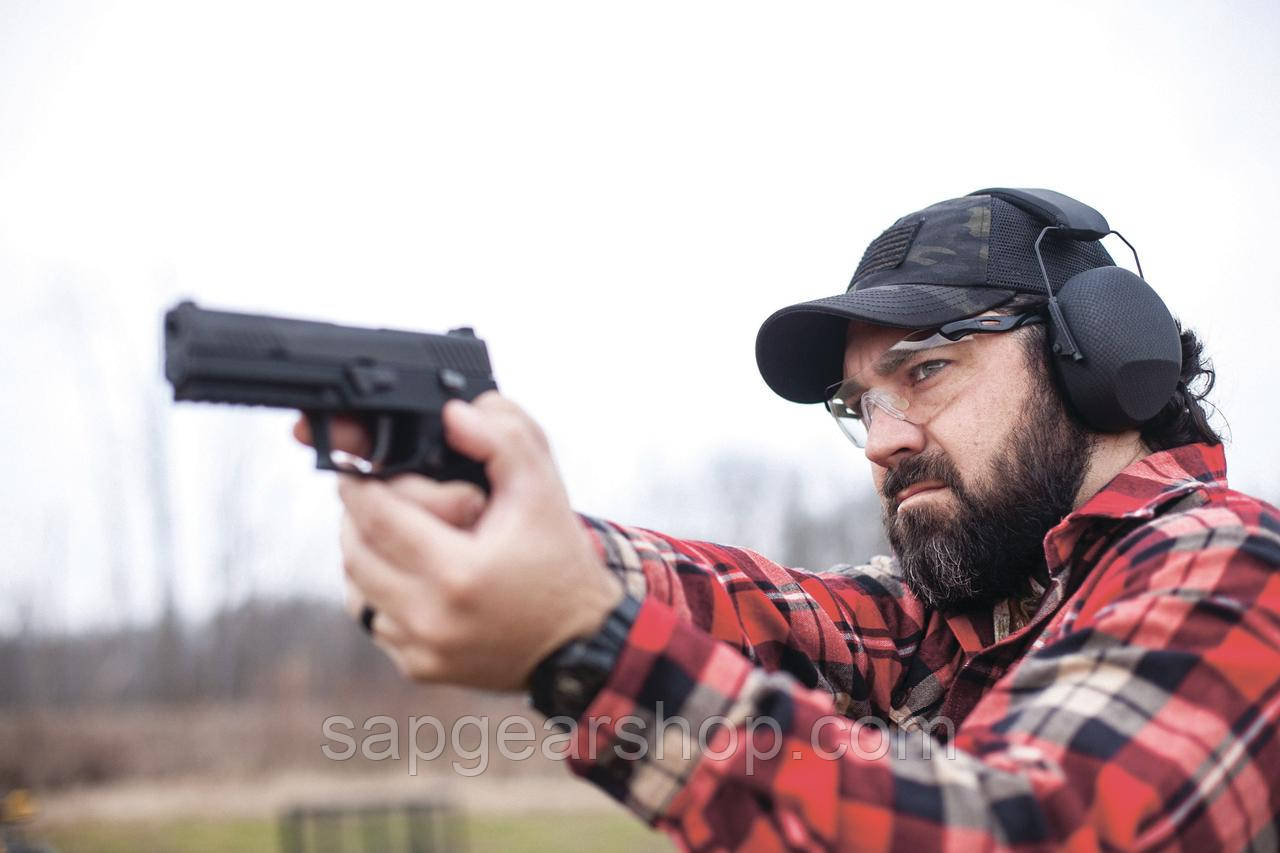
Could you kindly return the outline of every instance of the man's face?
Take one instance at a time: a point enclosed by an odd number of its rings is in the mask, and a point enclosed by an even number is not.
[[[1021,332],[974,336],[965,346],[972,365],[955,397],[918,424],[876,412],[866,440],[866,453],[883,506],[886,530],[910,588],[925,602],[944,608],[986,605],[1020,591],[1032,570],[1042,561],[1042,541],[1047,530],[1070,511],[1088,462],[1091,437],[1068,416],[1042,369],[1033,368],[1026,356]],[[845,356],[845,377],[857,375],[905,335],[904,330],[853,323]],[[921,371],[942,377],[955,368],[945,365]],[[922,362],[934,355],[925,351],[916,359]]]

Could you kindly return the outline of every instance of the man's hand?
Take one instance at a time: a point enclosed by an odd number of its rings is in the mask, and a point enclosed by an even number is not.
[[[506,690],[523,689],[535,664],[568,640],[593,633],[622,595],[621,583],[603,566],[585,529],[571,507],[541,430],[522,410],[493,391],[470,404],[450,400],[443,412],[446,441],[456,450],[484,463],[492,494],[488,499],[470,483],[441,483],[416,475],[402,475],[388,482],[340,474],[339,493],[345,507],[341,541],[353,613],[368,604],[377,610],[372,627],[375,639],[403,673],[416,679]],[[360,455],[368,441],[355,423],[335,422],[331,437],[335,446]],[[294,435],[310,444],[304,420],[299,422]]]

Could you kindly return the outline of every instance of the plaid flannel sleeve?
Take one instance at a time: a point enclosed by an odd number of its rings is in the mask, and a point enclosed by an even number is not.
[[[816,573],[780,566],[753,552],[704,542],[683,541],[657,533],[582,517],[606,564],[620,576],[631,595],[663,604],[671,619],[695,627],[697,634],[729,645],[748,663],[791,674],[801,685],[823,691],[844,714],[892,713],[894,693],[930,629],[923,606],[908,593],[885,558],[873,558],[871,564]]]
[[[1161,847],[1192,849],[1275,847],[1280,803],[1280,745],[1277,741],[1280,676],[1280,520],[1253,505],[1238,507],[1209,506],[1148,524],[1111,547],[1033,649],[995,684],[946,745],[923,734],[841,715],[828,692],[808,689],[787,673],[763,669],[658,594],[646,599],[611,678],[579,722],[572,767],[688,849],[940,849],[1068,846],[1079,849]]]

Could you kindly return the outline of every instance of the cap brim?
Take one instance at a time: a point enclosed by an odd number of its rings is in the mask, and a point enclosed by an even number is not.
[[[974,315],[1001,305],[1016,294],[1007,289],[916,284],[898,284],[873,287],[790,306],[776,312],[763,323],[756,340],[757,365],[768,386],[783,398],[798,403],[821,403],[827,388],[842,378],[843,360],[849,322],[854,320],[903,329],[926,329]]]

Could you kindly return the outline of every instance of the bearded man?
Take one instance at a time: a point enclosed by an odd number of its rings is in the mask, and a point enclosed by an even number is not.
[[[540,430],[520,409],[495,393],[445,407],[446,436],[453,448],[484,463],[492,492],[410,476],[385,482],[343,477],[343,549],[356,612],[406,676],[531,693],[535,707],[574,731],[572,768],[691,850],[1058,846],[1099,847],[1275,848],[1280,810],[1280,513],[1227,487],[1222,447],[1202,408],[1212,377],[1193,333],[1180,329],[1140,277],[1116,268],[1099,239],[1111,230],[1097,212],[1061,194],[1040,190],[989,190],[936,204],[900,219],[869,246],[846,293],[779,310],[760,329],[756,360],[769,387],[791,401],[822,404],[870,461],[895,556],[821,572],[784,568],[754,553],[583,518],[572,512]],[[699,742],[672,745],[668,722],[678,718]],[[350,424],[333,437],[338,445],[359,452],[363,439]]]

